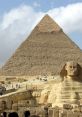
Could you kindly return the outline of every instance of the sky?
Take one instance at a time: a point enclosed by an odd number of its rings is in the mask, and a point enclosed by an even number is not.
[[[81,50],[82,48],[82,0],[0,0],[0,67],[6,63],[6,62],[12,55],[19,46],[26,38],[30,34],[32,30],[45,14],[49,14],[60,26],[67,35],[78,45]]]

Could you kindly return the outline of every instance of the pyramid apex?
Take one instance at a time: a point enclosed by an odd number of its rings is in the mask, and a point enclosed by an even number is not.
[[[43,18],[52,18],[47,14],[45,15],[44,16]]]
[[[38,25],[37,25],[40,32],[58,32],[62,29],[61,28],[48,14],[46,14],[39,23]]]

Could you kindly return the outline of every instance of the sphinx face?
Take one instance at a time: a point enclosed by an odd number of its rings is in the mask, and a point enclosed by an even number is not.
[[[67,72],[67,76],[69,76],[73,77],[78,75],[78,72],[77,63],[73,62],[68,62],[67,61],[66,66],[65,68]]]

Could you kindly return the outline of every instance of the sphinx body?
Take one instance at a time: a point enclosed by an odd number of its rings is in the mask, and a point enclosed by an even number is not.
[[[48,100],[47,102],[50,103],[52,103],[52,106],[59,105],[57,106],[61,106],[66,103],[75,104],[79,104],[79,102],[82,98],[82,83],[76,81],[65,79],[67,80],[62,81],[64,82],[59,83],[52,87],[52,89],[49,95]]]
[[[72,61],[73,62],[67,62],[65,66],[64,65],[64,69],[66,74],[67,75],[63,76],[63,80],[59,80],[60,79],[62,79],[60,75],[59,79],[57,78],[56,77],[56,81],[58,80],[60,81],[58,82],[53,85],[52,86],[51,91],[50,89],[50,93],[48,93],[48,94],[47,98],[48,97],[46,101],[46,103],[52,103],[53,108],[55,106],[61,106],[66,103],[73,104],[73,105],[76,104],[78,105],[82,99],[82,82],[79,78],[78,64]],[[49,89],[49,87],[47,88]],[[47,91],[49,92],[49,90]]]

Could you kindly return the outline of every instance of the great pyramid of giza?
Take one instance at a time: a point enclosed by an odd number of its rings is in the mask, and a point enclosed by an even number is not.
[[[63,64],[67,61],[75,60],[76,61],[80,64],[82,65],[82,52],[78,46],[66,35],[60,27],[50,16],[46,15],[45,15],[38,25],[36,25],[36,26],[27,39],[23,42],[12,56],[7,62],[1,69],[0,71],[0,75],[8,76],[12,76],[17,75],[17,76],[37,75],[54,74],[54,75],[59,73],[61,68]]]

